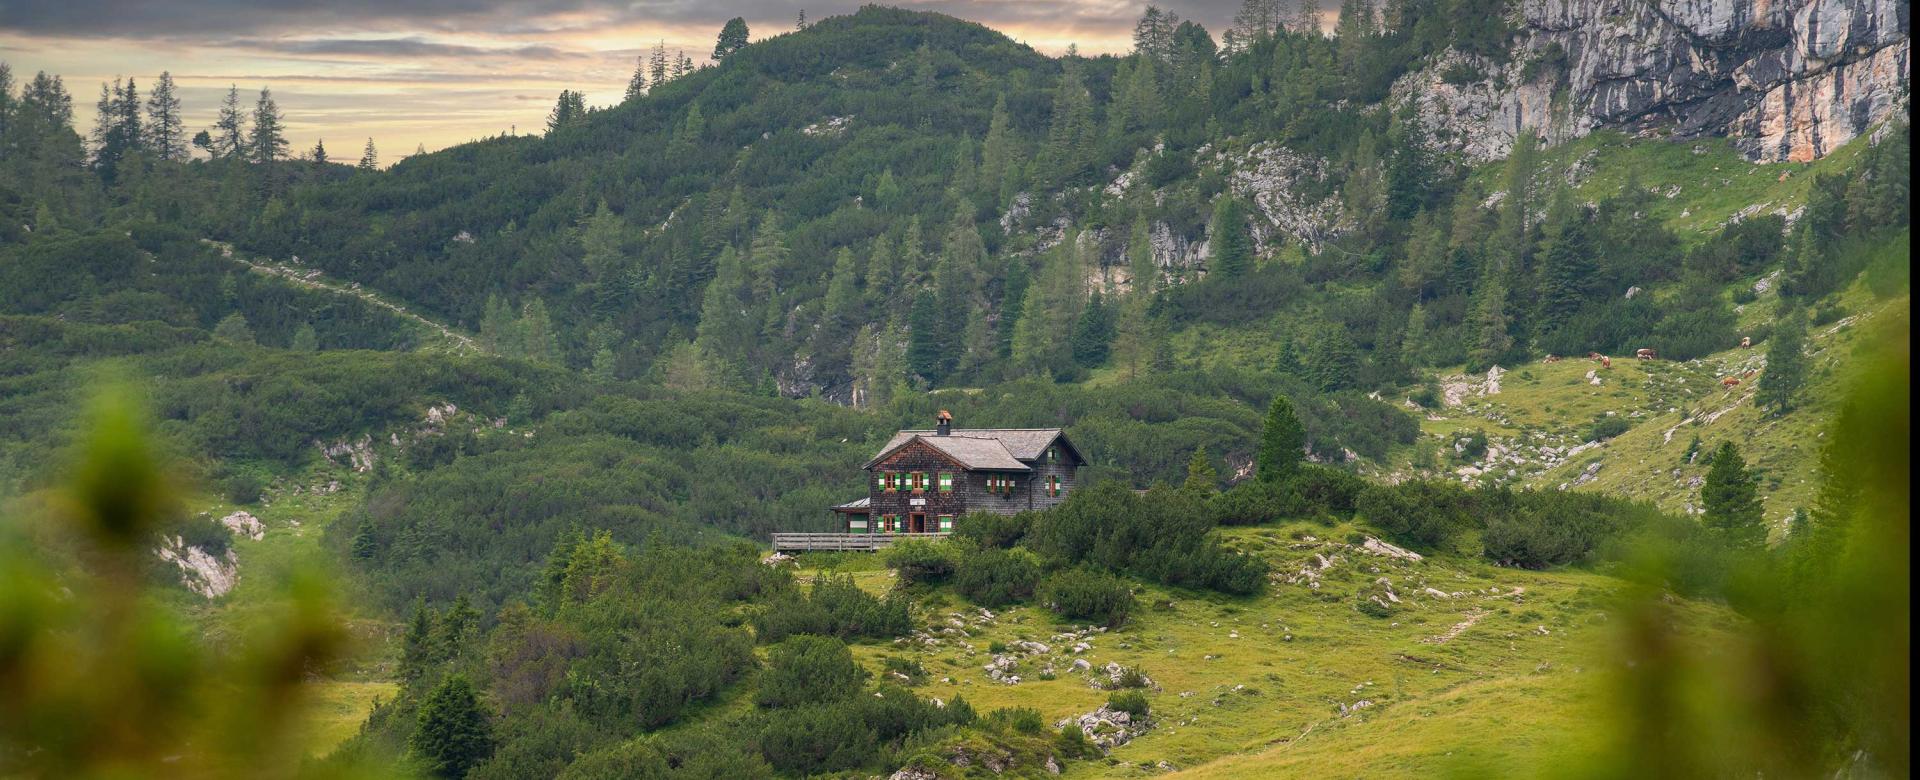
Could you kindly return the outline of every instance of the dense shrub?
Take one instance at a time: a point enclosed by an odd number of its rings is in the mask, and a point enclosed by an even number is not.
[[[1212,589],[1235,594],[1255,593],[1263,584],[1266,572],[1265,562],[1227,550],[1208,534],[1213,526],[1202,499],[1188,490],[1154,489],[1141,496],[1119,484],[1101,483],[1074,492],[1067,501],[1035,518],[1028,542],[1038,553],[1066,564],[1085,563],[1112,571],[1126,571],[1168,584]]]
[[[1616,416],[1602,416],[1594,421],[1589,427],[1586,433],[1586,441],[1601,441],[1619,436],[1631,429],[1631,425],[1624,417]]]
[[[975,603],[990,607],[1001,606],[1024,600],[1032,596],[1040,578],[1040,570],[1033,558],[1023,550],[1005,550],[989,548],[970,552],[961,558],[954,580],[955,587],[964,596]]]
[[[1360,518],[1375,525],[1395,541],[1429,549],[1444,544],[1455,534],[1475,527],[1476,493],[1454,482],[1410,481],[1394,485],[1373,485],[1362,491],[1357,502],[1357,513]]]
[[[1020,543],[1026,535],[1036,513],[1031,511],[1007,515],[988,512],[977,512],[964,515],[955,521],[954,537],[972,540],[980,547],[1010,548]]]
[[[1067,619],[1095,621],[1110,628],[1117,628],[1124,624],[1135,603],[1130,587],[1125,580],[1106,573],[1084,568],[1075,568],[1059,572],[1048,579],[1042,590],[1042,599],[1057,614]]]
[[[762,758],[782,773],[801,775],[850,769],[865,764],[874,757],[878,748],[878,737],[863,719],[859,707],[852,703],[827,703],[802,706],[776,713],[766,719],[756,743]]]
[[[944,582],[953,574],[957,566],[958,553],[951,544],[925,540],[911,539],[901,541],[888,547],[883,555],[885,564],[895,572],[901,584],[936,584]]]
[[[790,638],[772,648],[766,667],[760,678],[755,700],[760,707],[783,708],[823,702],[844,701],[858,694],[868,674],[854,660],[847,646],[837,638],[804,635]]]
[[[858,637],[882,639],[903,635],[912,629],[907,600],[893,595],[883,599],[868,593],[857,586],[849,575],[826,575],[816,579],[808,596],[790,593],[776,597],[754,614],[755,635],[761,643],[775,643],[795,634],[810,634],[848,638]]]

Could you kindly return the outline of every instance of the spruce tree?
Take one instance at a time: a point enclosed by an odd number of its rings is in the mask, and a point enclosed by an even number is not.
[[[224,99],[213,129],[213,143],[209,152],[216,158],[245,159],[246,143],[245,117],[240,108],[237,85],[230,85],[230,91]]]
[[[437,661],[433,639],[435,632],[434,614],[426,607],[424,599],[417,599],[406,632],[403,636],[402,653],[396,673],[403,684],[413,685],[423,678],[428,670]]]
[[[1283,395],[1276,395],[1270,406],[1264,423],[1257,455],[1257,475],[1260,480],[1271,482],[1281,481],[1298,472],[1304,457],[1306,434],[1304,427],[1296,415],[1291,401]]]
[[[372,171],[377,170],[378,164],[378,159],[376,147],[373,139],[370,136],[367,140],[363,150],[363,154],[357,166],[358,170],[367,171]]]
[[[520,352],[527,360],[562,365],[564,357],[560,347],[558,335],[553,324],[544,300],[538,297],[534,297],[523,305],[520,319],[517,325],[522,342]]]
[[[1328,325],[1321,328],[1308,340],[1303,368],[1304,376],[1323,392],[1331,392],[1353,386],[1357,377],[1359,364],[1358,348],[1342,327],[1335,325]]]
[[[216,325],[212,332],[215,338],[235,344],[246,344],[250,345],[255,343],[254,335],[245,317],[238,312],[234,312],[221,319]]]
[[[1756,549],[1765,546],[1767,533],[1757,489],[1736,446],[1731,442],[1725,442],[1715,451],[1701,490],[1704,525],[1720,533],[1731,546],[1740,549]]]
[[[1769,337],[1766,368],[1760,377],[1755,399],[1756,404],[1773,417],[1794,409],[1796,399],[1806,382],[1809,365],[1805,353],[1807,324],[1804,311],[1797,307],[1780,319],[1779,324]]]
[[[669,79],[669,66],[668,57],[663,40],[658,42],[654,48],[648,61],[648,69],[649,83],[656,87]]]
[[[749,39],[749,32],[747,24],[742,17],[735,17],[725,22],[722,29],[718,35],[712,57],[715,62],[721,61],[735,52],[748,45]]]
[[[1195,449],[1188,463],[1186,477],[1182,489],[1200,495],[1208,495],[1216,492],[1219,482],[1218,471],[1214,468],[1204,445]]]
[[[420,707],[417,726],[409,741],[410,750],[422,760],[427,769],[437,777],[458,780],[491,754],[493,746],[489,716],[482,707],[471,684],[463,674],[455,674],[447,677],[428,695]]]
[[[1085,368],[1094,368],[1104,364],[1110,355],[1114,326],[1113,310],[1096,291],[1083,310],[1073,329],[1070,346],[1074,361]]]
[[[262,87],[252,116],[253,124],[248,145],[253,162],[270,163],[285,157],[288,145],[280,112],[268,88]]]
[[[185,134],[181,113],[182,105],[175,91],[175,84],[169,72],[163,72],[157,80],[146,104],[147,117],[146,130],[148,137],[147,146],[158,159],[173,161],[185,161],[188,157],[188,140]]]
[[[290,342],[290,350],[298,352],[313,352],[318,350],[318,339],[316,331],[311,324],[303,322],[296,330]]]
[[[644,95],[647,87],[646,72],[647,64],[644,58],[636,56],[636,62],[634,71],[626,88],[624,100],[631,101]]]
[[[319,139],[314,147],[308,155],[309,162],[317,169],[323,169],[330,161],[324,146],[324,139]]]
[[[907,368],[909,372],[931,383],[937,383],[943,376],[941,369],[944,361],[940,352],[941,336],[938,332],[941,319],[938,314],[934,295],[931,291],[923,289],[914,297],[909,316],[909,341],[907,355]]]
[[[1253,263],[1251,238],[1248,233],[1246,214],[1238,200],[1230,195],[1222,195],[1216,199],[1208,232],[1210,242],[1211,266],[1212,272],[1221,278],[1230,280],[1245,276],[1252,268]]]

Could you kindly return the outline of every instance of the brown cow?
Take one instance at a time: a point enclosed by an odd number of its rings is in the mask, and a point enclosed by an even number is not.
[[[1603,369],[1611,370],[1611,362],[1610,357],[1602,355],[1600,359]]]
[[[1635,355],[1636,359],[1645,360],[1657,359],[1657,351],[1651,348],[1641,348],[1636,350]]]
[[[1596,352],[1589,352],[1586,359],[1595,360],[1599,360],[1603,357],[1600,353]]]
[[[1729,376],[1722,379],[1721,383],[1724,389],[1730,389],[1741,384],[1741,379]]]
[[[1743,349],[1751,348],[1751,336],[1741,338],[1740,347]]]
[[[1550,354],[1545,356],[1542,362],[1548,364],[1559,363],[1561,359],[1557,356]]]

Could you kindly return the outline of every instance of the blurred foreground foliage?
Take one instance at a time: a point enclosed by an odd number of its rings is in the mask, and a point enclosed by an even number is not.
[[[370,765],[306,767],[308,680],[349,648],[323,576],[293,573],[279,608],[251,623],[229,647],[211,648],[165,601],[155,586],[153,550],[162,534],[176,533],[186,516],[176,504],[175,479],[152,447],[143,418],[125,393],[104,393],[65,483],[29,507],[22,501],[0,518],[0,775],[55,778],[380,777],[387,771]]]

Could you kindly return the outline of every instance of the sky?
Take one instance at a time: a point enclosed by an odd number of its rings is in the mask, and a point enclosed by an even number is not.
[[[286,119],[293,149],[305,151],[323,139],[332,159],[357,159],[364,141],[372,137],[387,165],[423,147],[429,151],[506,132],[538,132],[561,89],[583,90],[589,106],[618,103],[636,61],[657,43],[705,63],[725,19],[745,17],[756,39],[791,30],[803,8],[810,20],[854,12],[860,3],[801,0],[736,0],[727,4],[687,0],[62,0],[0,0],[0,55],[21,82],[39,70],[61,75],[75,100],[77,130],[90,128],[101,82],[133,76],[144,94],[156,75],[168,70],[178,86],[190,132],[210,125],[228,88],[237,86],[247,107],[268,87]],[[1083,54],[1126,51],[1144,0],[895,0],[891,5],[946,13],[987,25],[1050,55],[1076,44]],[[1155,4],[1220,34],[1240,0],[1177,0]]]

